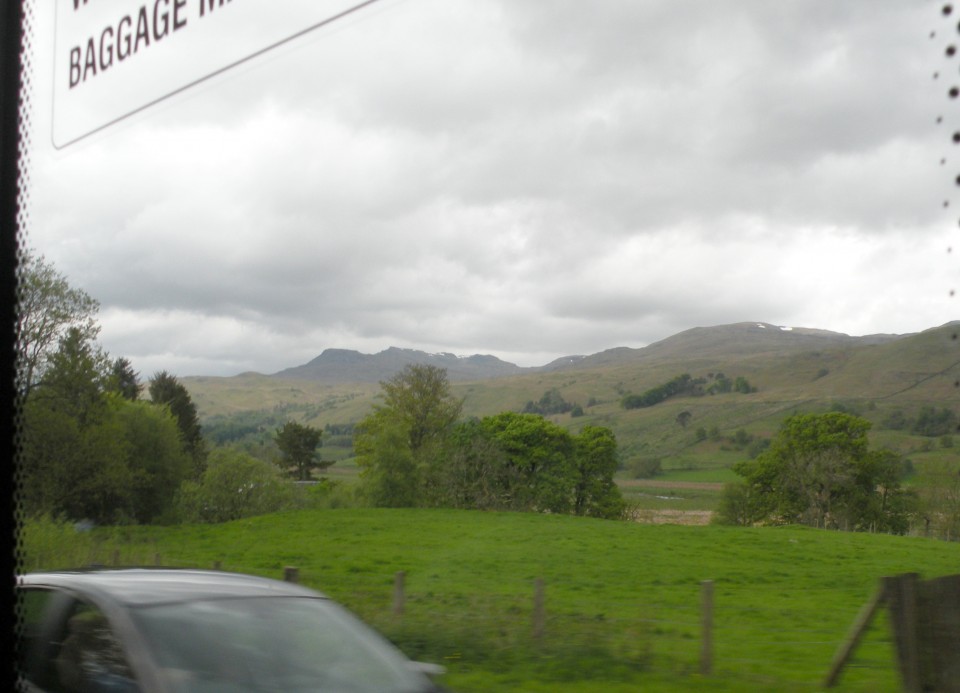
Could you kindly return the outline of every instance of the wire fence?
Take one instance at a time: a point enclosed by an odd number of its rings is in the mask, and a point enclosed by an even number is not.
[[[320,570],[280,563],[252,567],[225,560],[206,564],[156,552],[149,543],[121,547],[77,544],[71,557],[58,547],[55,562],[41,552],[30,556],[24,570],[60,565],[145,566],[174,566],[248,572],[299,582],[337,599],[400,646],[412,658],[444,664],[450,670],[473,668],[504,672],[517,665],[542,667],[545,679],[582,678],[599,669],[608,678],[621,672],[625,679],[644,671],[672,677],[715,677],[766,690],[819,690],[835,655],[868,595],[844,587],[800,588],[790,584],[711,583],[712,598],[705,605],[702,585],[688,584],[657,590],[639,584],[633,599],[608,595],[601,587],[507,576],[495,587],[482,593],[439,588],[443,581],[430,576],[365,571],[332,585]],[[881,614],[846,667],[837,690],[899,690],[893,640],[887,619]]]

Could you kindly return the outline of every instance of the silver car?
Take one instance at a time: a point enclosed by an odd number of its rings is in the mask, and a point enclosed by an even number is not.
[[[443,670],[410,661],[384,638],[324,595],[291,583],[240,574],[212,571],[165,569],[98,570],[26,574],[18,579],[21,632],[18,660],[23,690],[74,693],[190,692],[219,693],[326,691],[337,693],[425,693],[443,690],[428,677]]]

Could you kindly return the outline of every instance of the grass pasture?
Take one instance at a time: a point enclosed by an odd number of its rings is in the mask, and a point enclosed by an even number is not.
[[[885,575],[918,571],[924,579],[960,570],[960,544],[919,538],[830,532],[801,528],[740,528],[634,524],[561,516],[440,510],[339,509],[299,511],[217,525],[105,528],[79,533],[69,526],[38,522],[24,527],[22,557],[25,569],[48,569],[111,561],[116,550],[121,564],[153,564],[158,553],[164,565],[209,567],[219,560],[223,569],[280,578],[285,566],[299,567],[300,581],[341,601],[386,634],[412,657],[444,664],[449,670],[444,682],[456,691],[815,691],[857,613]],[[882,613],[862,644],[836,691],[898,691],[890,634]],[[701,580],[714,580],[714,672],[708,676],[698,674]],[[534,583],[539,578],[545,583],[545,622],[542,638],[534,638]],[[391,611],[396,572],[406,572],[406,607],[402,618]]]

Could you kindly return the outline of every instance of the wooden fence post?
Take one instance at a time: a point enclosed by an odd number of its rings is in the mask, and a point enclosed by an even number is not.
[[[112,553],[112,564],[114,567],[118,567],[120,562],[120,553],[119,549],[114,549]]]
[[[701,637],[700,660],[700,674],[706,676],[712,674],[713,648],[713,588],[714,584],[712,580],[701,581]]]
[[[536,578],[534,586],[533,623],[533,636],[535,641],[539,643],[542,641],[545,631],[545,586],[543,578]]]
[[[823,684],[823,688],[829,688],[835,685],[838,680],[843,669],[859,643],[864,633],[869,627],[878,609],[885,602],[885,589],[882,582],[880,587],[871,600],[862,608],[845,641],[839,649]]]
[[[213,570],[217,571],[221,570],[221,562],[222,561],[218,560],[213,562]]]
[[[893,577],[884,578],[884,589],[887,599],[894,635],[903,689],[907,693],[920,693],[921,690],[917,632],[917,584],[919,576],[914,572]]]
[[[923,690],[933,690],[944,693],[960,693],[960,649],[957,645],[960,641],[960,573],[922,581],[917,584],[918,648],[920,664],[920,682]]]
[[[284,568],[284,581],[294,583],[299,583],[299,569],[295,567],[288,566]]]
[[[393,606],[392,611],[395,616],[402,616],[405,609],[405,585],[406,571],[398,571],[395,575],[393,597]]]

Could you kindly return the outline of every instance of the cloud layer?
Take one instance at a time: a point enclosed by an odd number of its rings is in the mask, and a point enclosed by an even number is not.
[[[934,8],[891,1],[707,1],[513,3],[506,0],[386,0],[58,154],[45,144],[42,55],[38,60],[29,242],[102,304],[103,346],[147,374],[164,368],[180,375],[275,371],[305,362],[330,346],[374,352],[392,345],[458,353],[492,353],[522,365],[540,365],[558,356],[647,343],[694,326],[753,320],[861,333],[918,331],[956,318],[949,292],[954,275],[949,169],[939,164],[951,145],[947,84],[930,78],[943,64],[949,29]]]

